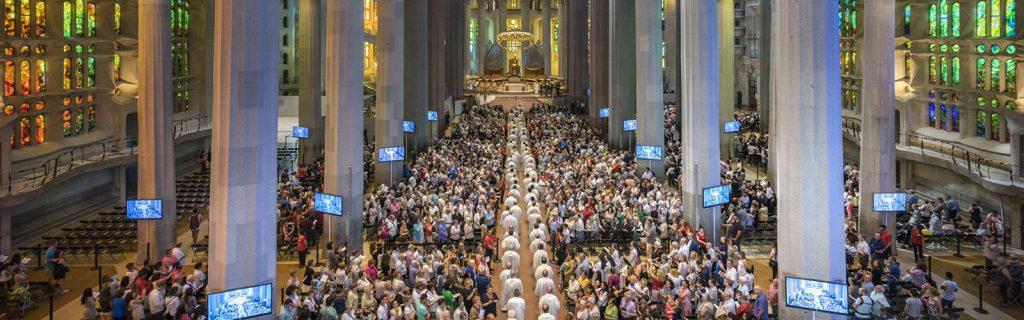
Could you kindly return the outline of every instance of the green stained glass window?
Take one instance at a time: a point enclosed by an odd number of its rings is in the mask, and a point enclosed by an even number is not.
[[[941,64],[941,73],[942,85],[950,85],[950,74],[949,61],[947,57],[944,56],[940,58]]]
[[[980,44],[978,45],[977,45],[976,49],[978,53],[984,53],[987,51],[987,47],[985,45],[981,44]]]
[[[998,54],[1000,51],[1001,50],[999,46],[997,45],[992,45],[991,48],[991,53],[994,54]]]
[[[991,37],[997,37],[1001,36],[1000,29],[1002,24],[1001,7],[1001,0],[992,0],[990,10],[989,8],[991,21],[989,25],[989,32]]]
[[[71,1],[64,1],[62,6],[63,20],[62,26],[63,28],[63,36],[67,38],[72,37],[72,10],[73,12]]]
[[[979,1],[976,5],[975,18],[976,26],[976,30],[975,34],[979,37],[984,37],[988,35],[987,28],[986,29],[987,21],[987,3],[984,1]]]
[[[949,48],[949,46],[945,44],[944,44],[940,46],[940,52],[944,52],[942,53],[948,52]]]
[[[1005,60],[1006,77],[1005,75],[1006,87],[1006,91],[1015,94],[1016,92],[1016,81],[1017,76],[1016,71],[1016,61],[1012,59]]]
[[[81,58],[76,58],[74,68],[74,76],[76,88],[82,88],[84,84],[84,60]]]
[[[114,6],[114,12],[113,17],[114,21],[114,28],[115,34],[121,35],[120,34],[122,33],[121,22],[122,24],[121,17],[121,6],[119,3],[115,3]]]
[[[934,44],[930,44],[929,46],[929,50],[930,52],[934,52],[938,49],[938,45]]]
[[[89,3],[87,7],[87,27],[86,32],[89,37],[95,36],[96,30],[96,5],[93,3]]]
[[[1000,60],[992,59],[990,63],[991,67],[991,81],[990,88],[993,90],[999,91],[1000,87],[1000,73],[1001,65]]]
[[[954,57],[951,59],[952,79],[952,86],[959,86],[960,82],[960,58],[958,57]]]
[[[991,123],[990,138],[993,140],[1000,140],[999,134],[1000,130],[1000,115],[996,113],[992,113],[991,116]]]
[[[957,44],[955,44],[951,46],[951,48],[953,52],[959,52],[961,47]]]
[[[986,128],[985,124],[988,118],[986,112],[982,111],[978,111],[977,115],[976,128],[976,136],[981,137],[986,137]]]
[[[86,87],[93,87],[95,84],[96,77],[95,62],[95,58],[90,56],[87,60],[87,66]]]
[[[1016,48],[1015,45],[1010,45],[1006,46],[1005,50],[1007,54],[1013,54],[1016,52]]]
[[[85,120],[84,111],[81,109],[75,109],[75,135],[79,135],[84,133],[85,131]]]
[[[910,34],[911,26],[911,6],[908,4],[904,6],[903,11],[904,16],[903,17],[903,23],[904,23],[903,27],[904,35],[908,35]]]
[[[81,37],[85,35],[85,24],[84,26],[85,18],[85,9],[84,0],[75,0],[75,17],[74,21],[75,31],[75,37]]]
[[[961,35],[960,26],[960,3],[953,3],[951,11],[951,33],[953,37],[958,37]]]
[[[939,5],[939,32],[942,37],[949,37],[949,7],[946,0],[940,0]]]
[[[1008,101],[1006,104],[1006,108],[1009,110],[1016,110],[1016,103],[1013,101]]]
[[[938,13],[937,7],[934,3],[929,8],[929,35],[933,37],[938,36]]]
[[[1005,26],[1004,35],[1007,37],[1014,37],[1016,33],[1016,0],[1006,0],[1005,21]]]
[[[993,99],[990,101],[990,105],[993,109],[997,109],[999,107],[999,103],[997,99]]]
[[[977,64],[976,68],[977,72],[976,77],[976,89],[985,89],[986,75],[986,62],[984,58],[977,58]]]
[[[983,97],[978,97],[976,101],[980,108],[986,106],[987,102],[985,98]]]

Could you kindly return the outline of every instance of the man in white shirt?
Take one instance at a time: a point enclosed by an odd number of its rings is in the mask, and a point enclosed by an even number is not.
[[[525,320],[525,300],[521,296],[521,291],[516,289],[513,293],[513,297],[509,299],[506,305],[505,309],[509,310],[510,318],[508,319],[513,319],[521,320]]]
[[[548,313],[554,314],[558,314],[560,307],[560,302],[557,296],[552,292],[545,294],[539,299],[539,304],[542,309],[546,308]]]
[[[537,278],[535,285],[535,295],[539,297],[547,293],[553,293],[555,290],[555,286],[553,281],[548,274],[544,274],[542,278]]]
[[[519,240],[510,233],[508,233],[502,240],[501,244],[501,248],[506,251],[516,251],[520,248],[520,244]]]
[[[513,269],[518,270],[520,263],[520,255],[515,251],[506,251],[502,257],[502,262],[509,266],[509,267]]]
[[[884,293],[884,286],[875,286],[870,296],[871,299],[874,300],[874,304],[872,306],[872,315],[877,318],[883,318],[883,309],[891,307]]]
[[[502,293],[503,304],[508,302],[514,297],[521,296],[522,288],[522,283],[520,279],[516,278],[509,278],[503,282]]]
[[[543,263],[535,269],[535,279],[548,278],[553,278],[554,273],[552,267],[548,264],[546,260],[541,262]]]
[[[533,253],[533,263],[532,268],[535,269],[540,266],[543,262],[541,261],[547,261],[548,257],[548,253],[544,250],[539,250]]]

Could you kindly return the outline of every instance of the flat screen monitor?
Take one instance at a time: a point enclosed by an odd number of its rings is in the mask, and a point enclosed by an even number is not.
[[[128,200],[126,204],[126,218],[129,220],[153,220],[162,218],[162,200]]]
[[[252,318],[272,314],[273,312],[273,289],[272,284],[268,283],[260,285],[230,290],[222,292],[209,294],[207,298],[207,318],[211,320],[231,320]]]
[[[386,148],[380,148],[378,151],[378,162],[386,162],[403,161],[405,151],[404,147],[390,147]]]
[[[609,108],[602,108],[600,109],[599,110],[599,117],[602,118],[608,118],[609,116]]]
[[[293,126],[293,136],[296,138],[304,139],[308,139],[309,135],[309,130],[307,127],[297,126]]]
[[[658,146],[650,146],[636,145],[636,158],[646,160],[662,160],[663,156],[662,147]]]
[[[402,124],[403,132],[406,133],[413,133],[415,130],[415,123],[412,121],[403,121]]]
[[[907,195],[904,193],[875,193],[873,196],[873,211],[878,212],[902,212],[907,211]]]
[[[633,131],[637,130],[637,122],[636,118],[631,120],[624,120],[623,123],[623,131],[626,132]]]
[[[327,214],[339,216],[342,215],[343,209],[342,210],[343,202],[342,197],[337,195],[319,193],[315,193],[314,202],[316,211]]]
[[[788,307],[845,315],[849,313],[848,285],[844,284],[840,284],[822,281],[790,277],[786,277],[785,282],[786,297],[785,302]]]
[[[705,208],[717,206],[725,204],[730,201],[731,185],[724,185],[713,187],[703,189],[703,207]]]
[[[729,121],[724,123],[724,132],[727,133],[736,133],[740,131],[740,125],[739,121]]]
[[[427,111],[427,120],[430,121],[437,121],[438,119],[438,115],[437,111]]]

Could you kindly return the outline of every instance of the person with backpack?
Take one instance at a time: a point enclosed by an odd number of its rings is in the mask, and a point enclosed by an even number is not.
[[[858,297],[854,299],[853,307],[854,311],[854,317],[857,319],[872,319],[872,312],[874,308],[874,301],[868,294],[867,290],[864,288],[860,288]]]
[[[198,211],[198,209],[193,209],[189,221],[189,226],[191,233],[193,244],[198,243],[198,239],[201,222],[201,215]]]

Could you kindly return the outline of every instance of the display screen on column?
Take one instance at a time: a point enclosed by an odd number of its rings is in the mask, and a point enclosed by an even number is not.
[[[145,220],[162,219],[162,200],[128,200],[126,203],[126,218],[129,220]]]
[[[647,146],[638,145],[636,148],[636,158],[646,160],[662,160],[663,156],[662,147],[658,146]]]
[[[386,162],[403,161],[404,159],[405,147],[389,147],[387,148],[380,148],[378,151],[378,162]]]
[[[602,108],[600,109],[599,110],[599,117],[602,118],[608,118],[609,116],[609,108]]]
[[[623,121],[623,131],[628,132],[637,130],[637,122],[636,118],[631,120],[627,120]]]
[[[412,121],[403,121],[402,124],[403,132],[406,133],[413,133],[415,130],[415,123]]]
[[[231,320],[251,318],[271,314],[273,313],[273,289],[272,284],[266,284],[209,294],[207,298],[207,318],[211,320]]]
[[[822,281],[788,277],[786,277],[785,287],[786,295],[785,303],[788,307],[846,315],[849,311],[848,286],[845,284],[840,284]]]
[[[740,131],[740,122],[738,121],[730,121],[724,123],[724,132],[727,133],[736,133]]]
[[[293,126],[293,135],[295,138],[308,139],[309,135],[309,130],[307,127],[297,126]]]
[[[907,211],[906,194],[904,193],[875,193],[873,196],[873,211],[878,212],[902,212]]]
[[[730,201],[731,185],[726,184],[728,185],[724,185],[713,187],[703,189],[703,207],[705,208],[712,207],[725,204]]]
[[[437,111],[427,111],[427,120],[430,121],[437,121],[438,119],[438,115]]]
[[[314,209],[319,212],[327,214],[341,216],[343,211],[343,200],[341,196],[329,194],[315,193],[314,200]]]

